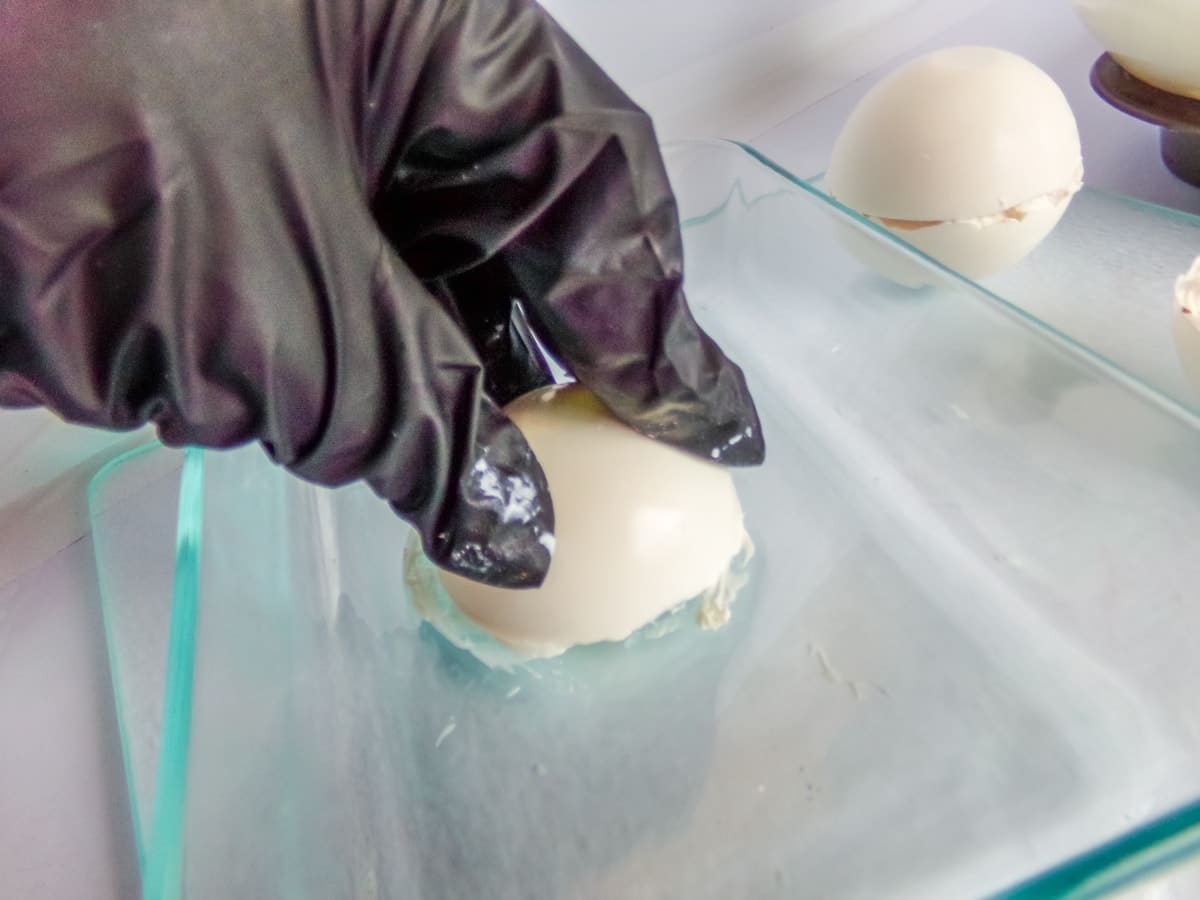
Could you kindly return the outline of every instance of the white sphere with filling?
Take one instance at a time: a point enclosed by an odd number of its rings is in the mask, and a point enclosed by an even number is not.
[[[826,176],[826,188],[834,198],[944,264],[974,279],[1009,267],[1032,250],[1057,224],[1082,182],[1082,157],[1076,120],[1061,90],[1046,73],[1016,54],[987,47],[956,47],[935,51],[906,64],[875,85],[856,106],[837,139]],[[905,272],[883,271],[886,276],[909,283],[925,280],[917,266]]]
[[[1197,41],[1200,36],[1200,3],[1195,0],[1074,0],[1074,6],[1087,27],[1122,67],[1139,79],[1170,93],[1200,100],[1200,53],[1197,49]]]
[[[1196,392],[1200,396],[1200,257],[1198,257],[1187,272],[1177,278],[1175,286],[1173,333],[1182,371]]]
[[[624,639],[667,612],[713,588],[728,570],[744,543],[743,515],[730,471],[639,434],[617,420],[589,391],[576,385],[547,388],[517,400],[505,410],[525,436],[545,471],[555,510],[555,548],[549,573],[541,588],[523,590],[495,589],[441,570],[438,577],[459,610],[495,638],[531,658],[554,656],[573,646]]]

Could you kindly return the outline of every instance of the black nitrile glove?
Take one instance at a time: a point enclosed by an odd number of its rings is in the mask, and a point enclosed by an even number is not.
[[[497,406],[547,379],[537,354],[512,323],[513,300],[521,300],[539,338],[622,419],[651,436],[734,465],[759,463],[764,453],[758,422],[741,373],[695,325],[681,291],[681,246],[677,214],[650,122],[531,0],[0,0],[0,405],[45,405],[72,421],[122,429],[154,421],[165,443],[224,447],[259,439],[274,459],[304,478],[332,486],[362,478],[419,529],[431,558],[470,577],[512,586],[536,584],[546,572],[552,515],[540,466]]]

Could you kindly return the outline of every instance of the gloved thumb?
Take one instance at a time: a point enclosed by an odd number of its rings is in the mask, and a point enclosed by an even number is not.
[[[380,239],[381,250],[372,278],[370,303],[362,309],[338,310],[332,321],[335,385],[322,437],[302,459],[281,460],[301,476],[327,484],[361,477],[419,532],[425,551],[433,561],[464,576],[509,588],[540,585],[548,568],[553,545],[553,511],[544,474],[522,434],[485,392],[485,371],[470,342],[452,317]]]

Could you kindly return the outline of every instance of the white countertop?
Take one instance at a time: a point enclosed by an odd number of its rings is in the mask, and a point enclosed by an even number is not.
[[[1089,184],[1200,214],[1200,191],[1174,180],[1158,161],[1156,129],[1125,117],[1093,96],[1087,74],[1100,49],[1064,2],[951,0],[812,0],[805,15],[795,20],[796,0],[709,0],[689,8],[690,23],[680,23],[677,5],[645,0],[615,0],[599,7],[581,0],[559,0],[548,4],[635,96],[656,114],[662,138],[720,136],[748,140],[802,176],[817,173],[855,92],[817,106],[812,105],[847,83],[866,90],[869,71],[900,56],[955,43],[988,43],[1020,52],[1048,70],[1061,84],[1079,117]],[[106,459],[147,435],[115,436],[72,429],[37,411],[0,415],[0,850],[0,896],[104,900],[136,896],[136,873],[86,517],[85,488],[89,477]],[[649,16],[648,38],[629,39],[630,23],[638,15]],[[892,17],[886,30],[874,24],[883,13]]]

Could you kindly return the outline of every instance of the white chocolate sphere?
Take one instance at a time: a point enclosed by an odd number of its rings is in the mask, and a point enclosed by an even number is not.
[[[1200,256],[1193,263],[1189,271],[1178,278],[1175,287],[1175,313],[1173,321],[1173,333],[1182,371],[1196,391],[1200,395]]]
[[[1013,53],[984,47],[957,47],[936,51],[908,63],[875,85],[854,109],[837,140],[826,177],[826,187],[836,200],[882,225],[933,258],[971,278],[980,278],[1008,267],[1030,252],[1056,225],[1082,181],[1081,149],[1075,118],[1061,90],[1042,70]],[[915,273],[882,273],[899,281],[921,280],[921,273],[913,266]]]
[[[509,590],[485,586],[447,572],[438,572],[441,582],[460,611],[495,638],[531,658],[554,656],[575,645],[623,640],[643,626],[718,584],[744,543],[743,515],[731,474],[722,467],[643,436],[618,421],[588,390],[577,386],[547,388],[517,400],[505,410],[527,438],[546,474],[555,510],[555,549],[549,573],[542,587],[530,590]]]
[[[1200,100],[1200,57],[1196,45],[1200,30],[1200,4],[1192,0],[1074,0],[1074,5],[1083,22],[1120,65],[1137,78],[1170,93]]]

